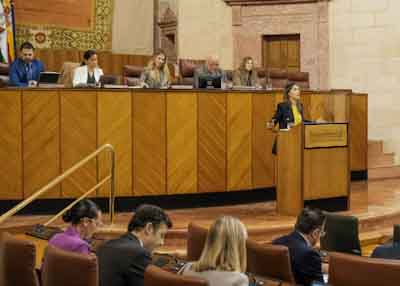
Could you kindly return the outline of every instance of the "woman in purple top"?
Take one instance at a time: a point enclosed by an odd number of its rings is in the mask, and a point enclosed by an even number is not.
[[[54,235],[49,241],[49,245],[51,245],[66,251],[70,251],[85,254],[90,254],[91,250],[88,242],[96,231],[98,226],[101,224],[101,212],[97,205],[92,201],[86,198],[75,205],[63,215],[63,220],[67,223],[71,224],[64,232]]]

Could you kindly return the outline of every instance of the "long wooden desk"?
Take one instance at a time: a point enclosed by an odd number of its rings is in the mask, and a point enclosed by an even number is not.
[[[114,89],[0,89],[0,96],[0,200],[23,199],[104,143],[114,144],[117,154],[117,196],[137,196],[164,195],[260,189],[275,187],[275,164],[271,149],[275,134],[266,128],[266,122],[271,119],[277,103],[282,101],[282,91],[160,90]],[[331,91],[304,91],[301,97],[305,107],[305,117],[313,120],[320,119],[350,122],[351,171],[367,171],[367,95],[344,90]],[[107,158],[99,157],[52,191],[46,198],[65,198],[74,197],[81,193],[78,186],[86,190],[101,179],[107,168]],[[96,196],[103,197],[107,196],[108,187],[103,187]]]

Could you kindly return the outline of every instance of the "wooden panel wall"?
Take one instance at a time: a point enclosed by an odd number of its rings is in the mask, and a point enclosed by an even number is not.
[[[163,92],[137,92],[133,94],[133,118],[134,122],[133,126],[134,130],[133,160],[134,184],[134,194],[138,196],[153,195],[159,195],[166,194],[166,98]]]
[[[108,143],[113,145],[116,153],[116,164],[115,168],[116,192],[117,196],[133,196],[132,185],[132,135],[133,131],[132,124],[132,111],[131,94],[127,91],[108,91],[97,93],[98,113],[97,129],[98,131],[98,147]],[[99,181],[110,173],[110,162],[111,158],[109,153],[103,153],[98,157]],[[110,190],[110,183],[99,189],[99,195],[107,197]]]
[[[226,161],[226,109],[227,105],[226,98],[226,93],[199,93],[198,96],[198,166],[198,188],[199,192],[220,192],[226,190],[226,178],[227,174]]]
[[[5,187],[0,191],[0,199],[19,199],[28,195],[105,143],[113,144],[117,153],[116,179],[118,196],[140,196],[252,189],[276,186],[275,173],[275,159],[271,152],[275,134],[264,126],[271,118],[275,110],[275,103],[283,98],[280,91],[264,93],[206,91],[202,92],[196,91],[94,90],[44,89],[28,90],[0,89],[0,157],[4,163],[0,169],[0,184]],[[307,111],[315,117],[323,113],[327,97],[334,97],[333,106],[344,107],[343,99],[351,102],[351,110],[337,116],[342,117],[349,113],[351,118],[351,170],[367,170],[367,95],[341,94],[340,102],[335,103],[336,97],[328,93],[311,92],[304,94],[304,104]],[[95,185],[108,171],[108,158],[104,155],[92,161],[46,197],[75,197]],[[99,191],[98,196],[106,196],[110,186],[105,186]]]
[[[197,175],[198,171],[197,164],[197,142],[198,138],[197,129],[197,92],[172,92],[167,94],[167,173],[167,193],[170,194],[196,193],[198,180]]]
[[[58,91],[50,91],[43,93],[41,91],[29,90],[23,91],[22,106],[24,112],[23,117],[23,146],[24,174],[23,178],[24,182],[24,193],[25,197],[29,196],[42,187],[61,173],[60,152],[60,99]],[[61,194],[59,184],[41,198],[58,198]]]
[[[0,165],[0,173],[1,199],[21,199],[23,196],[23,183],[22,174],[23,170],[22,149],[22,128],[21,124],[22,118],[22,109],[21,92],[14,90],[0,90],[0,112],[1,116],[0,125],[0,159],[2,163]]]
[[[83,92],[78,90],[68,90],[60,92],[61,100],[61,159],[62,173],[97,149],[97,95],[96,91],[87,91]],[[97,183],[97,158],[93,160],[77,171],[62,183],[62,197],[74,197],[78,196],[92,187]]]
[[[228,190],[247,190],[252,188],[252,104],[252,93],[229,93],[227,96],[227,186]]]
[[[98,55],[99,65],[103,70],[105,74],[122,75],[122,70],[124,65],[132,65],[145,66],[151,57],[152,56],[146,55],[136,55],[114,54],[110,52],[102,51],[98,51]],[[64,62],[82,62],[84,52],[76,49],[64,49],[60,50],[48,49],[36,49],[36,57],[42,60],[44,63],[46,70],[53,71],[60,71],[62,68]]]

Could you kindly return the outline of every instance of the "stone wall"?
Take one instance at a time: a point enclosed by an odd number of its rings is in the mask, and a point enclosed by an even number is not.
[[[386,151],[396,151],[396,162],[400,164],[400,89],[399,85],[400,79],[400,25],[398,11],[400,11],[400,1],[396,0],[334,0],[329,3],[330,37],[331,46],[330,53],[330,83],[333,88],[351,88],[356,91],[369,93],[369,139],[375,139],[384,140]]]

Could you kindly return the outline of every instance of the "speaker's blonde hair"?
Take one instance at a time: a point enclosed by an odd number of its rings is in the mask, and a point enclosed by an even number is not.
[[[157,50],[154,54],[152,58],[148,63],[146,67],[146,71],[148,69],[150,78],[154,79],[155,80],[160,81],[160,70],[162,70],[164,74],[165,80],[169,82],[171,78],[171,77],[167,62],[167,57],[164,51],[162,50]],[[155,62],[156,57],[160,55],[164,55],[165,59],[165,61],[159,71],[156,67]]]
[[[245,226],[236,218],[228,216],[224,216],[217,219],[212,225],[208,232],[206,242],[199,260],[192,265],[192,270],[198,272],[210,270],[225,271],[229,271],[246,272],[246,248],[247,232]]]

